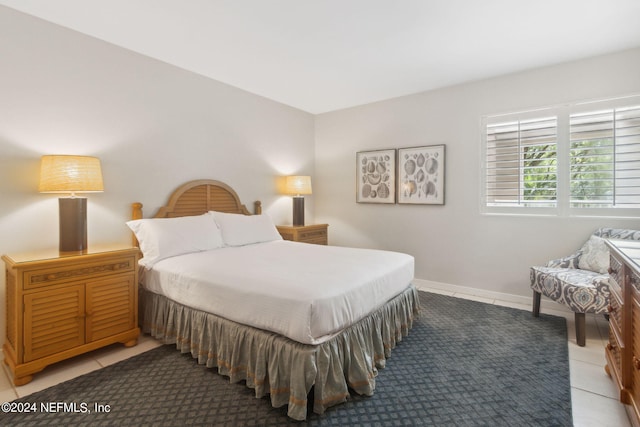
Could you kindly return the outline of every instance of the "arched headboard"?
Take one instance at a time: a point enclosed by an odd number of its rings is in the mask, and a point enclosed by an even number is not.
[[[203,179],[188,182],[177,188],[170,196],[167,204],[157,211],[153,218],[169,218],[194,215],[200,215],[213,210],[222,212],[252,215],[241,202],[236,192],[229,186],[221,181]],[[143,219],[142,203],[132,203],[132,219]],[[254,201],[254,214],[261,214],[262,210],[260,201]],[[135,237],[133,242],[137,245]]]

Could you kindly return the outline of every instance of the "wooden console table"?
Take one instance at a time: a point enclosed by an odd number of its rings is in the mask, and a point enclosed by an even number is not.
[[[605,350],[607,363],[605,370],[613,379],[619,391],[619,399],[624,404],[632,424],[636,426],[640,425],[640,241],[626,240],[611,240],[607,242],[610,249],[610,270],[609,341]]]

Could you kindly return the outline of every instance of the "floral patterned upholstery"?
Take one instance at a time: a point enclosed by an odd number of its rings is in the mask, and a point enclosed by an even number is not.
[[[607,314],[609,302],[609,275],[579,268],[582,248],[573,254],[563,258],[549,261],[546,266],[533,266],[530,270],[531,287],[534,293],[533,310],[533,316],[538,317],[540,308],[540,296],[543,295],[557,302],[565,305],[575,312],[576,320],[576,336],[578,345],[585,346],[585,313]],[[610,239],[640,240],[640,231],[624,229],[600,228],[593,233],[594,236]]]
[[[590,271],[571,268],[543,267],[531,267],[531,285],[532,289],[559,303],[566,305],[574,312],[589,313],[606,313],[609,300],[608,275],[604,275]]]

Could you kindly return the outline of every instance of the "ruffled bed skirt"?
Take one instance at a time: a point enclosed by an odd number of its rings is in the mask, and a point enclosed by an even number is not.
[[[313,411],[321,415],[328,407],[347,401],[349,387],[359,394],[370,396],[374,393],[377,370],[383,368],[397,342],[407,335],[419,310],[419,293],[413,285],[406,290],[370,315],[328,341],[318,345],[301,344],[277,334],[239,324],[217,316],[181,305],[163,296],[140,289],[140,319],[143,331],[167,344],[174,344],[183,353],[190,352],[199,363],[211,368],[217,367],[219,373],[229,377],[231,382],[246,381],[247,386],[254,389],[257,399],[269,394],[273,408],[288,405],[288,416],[297,420],[305,420],[307,412],[307,397],[314,386]]]

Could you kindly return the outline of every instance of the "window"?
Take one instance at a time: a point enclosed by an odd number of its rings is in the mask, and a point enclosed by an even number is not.
[[[640,207],[640,106],[628,108],[610,109],[570,115],[570,173],[571,207]]]
[[[493,206],[555,206],[557,197],[557,143],[556,139],[557,129],[557,117],[546,117],[537,119],[510,121],[487,125],[486,136],[487,167],[486,171],[487,193],[487,204]]]
[[[485,160],[483,170],[483,211],[491,213],[542,213],[558,215],[582,214],[610,216],[619,215],[638,215],[640,211],[640,96],[616,100],[557,107],[529,112],[483,118],[483,154]]]

